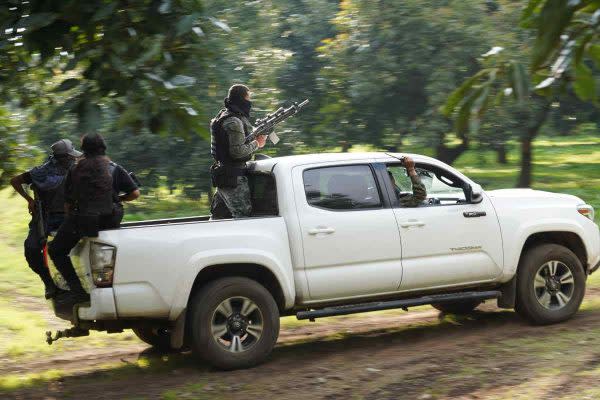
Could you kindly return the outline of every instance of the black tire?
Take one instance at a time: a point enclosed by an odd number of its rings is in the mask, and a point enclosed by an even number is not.
[[[215,367],[226,370],[248,368],[263,362],[270,354],[278,338],[280,323],[280,317],[278,308],[272,296],[262,285],[248,278],[237,277],[221,278],[209,283],[194,295],[190,304],[191,312],[188,320],[191,346],[195,355]],[[232,349],[235,337],[232,333],[231,318],[243,318],[242,307],[236,306],[245,299],[251,301],[256,307],[255,311],[246,318],[247,326],[259,319],[262,327],[260,337],[250,336],[250,329],[244,334],[238,334],[239,338],[244,338],[253,342],[246,346],[240,339],[239,343],[242,350],[234,353]],[[219,338],[212,334],[217,318],[221,318],[221,324],[227,327],[224,335]],[[235,312],[223,322],[224,314],[219,312],[220,306],[227,301]],[[227,338],[231,338],[231,348],[227,343]]]
[[[586,276],[581,262],[573,252],[564,246],[553,244],[542,244],[528,250],[523,256],[518,266],[517,277],[516,310],[518,314],[536,325],[543,325],[561,322],[571,318],[578,310],[585,294]],[[563,301],[565,297],[552,294],[557,288],[547,281],[553,277],[550,273],[550,265],[555,262],[557,272],[553,276],[565,276],[568,270],[572,276],[572,283],[558,285],[558,291],[564,291],[571,294],[568,301]],[[540,280],[546,282],[540,287]],[[544,293],[548,294],[550,300],[545,302],[548,298]],[[539,279],[536,284],[536,275]],[[558,271],[559,267],[563,272]]]
[[[164,330],[159,328],[143,327],[135,328],[132,329],[134,333],[139,339],[148,344],[161,351],[172,351],[173,349],[171,346],[170,340],[171,338],[169,333]]]
[[[481,304],[481,300],[461,300],[463,301],[448,302],[444,303],[432,304],[433,307],[442,312],[446,314],[466,315],[472,313],[475,309],[475,308]]]

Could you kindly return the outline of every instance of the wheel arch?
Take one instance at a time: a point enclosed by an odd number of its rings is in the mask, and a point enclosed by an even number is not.
[[[200,270],[195,279],[188,297],[188,307],[190,300],[198,290],[208,283],[220,278],[231,277],[244,277],[255,281],[265,287],[272,295],[280,311],[284,311],[286,304],[286,300],[282,286],[274,273],[268,268],[262,265],[253,263],[226,263],[224,264],[218,264],[210,265]]]
[[[519,264],[523,256],[528,250],[541,244],[556,244],[564,246],[573,252],[581,262],[585,273],[588,263],[588,257],[586,248],[582,238],[577,233],[569,231],[545,231],[531,234],[528,236],[523,245],[519,257]]]
[[[577,233],[570,231],[556,231],[546,231],[531,233],[525,240],[522,246],[516,263],[515,272],[512,278],[501,286],[502,296],[498,302],[498,306],[502,308],[514,308],[516,300],[516,278],[518,271],[518,267],[527,251],[541,244],[557,244],[565,247],[572,251],[581,262],[585,272],[587,272],[587,253],[585,245],[582,238]]]

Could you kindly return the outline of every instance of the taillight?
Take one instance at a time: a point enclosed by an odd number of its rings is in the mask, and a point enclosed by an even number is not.
[[[102,243],[92,242],[90,246],[90,263],[93,281],[97,287],[107,287],[112,286],[116,256],[116,247]]]
[[[594,221],[595,216],[595,212],[593,207],[587,204],[577,205],[577,210],[579,213],[592,221]]]

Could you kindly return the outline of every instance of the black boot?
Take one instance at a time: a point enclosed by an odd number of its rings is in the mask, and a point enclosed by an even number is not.
[[[68,291],[63,291],[55,297],[57,303],[65,304],[66,303],[73,304],[89,302],[90,300],[90,296],[81,285],[78,279],[76,282],[68,282],[70,290]]]
[[[60,294],[66,292],[66,290],[63,290],[57,287],[57,286],[53,284],[51,285],[45,285],[46,287],[45,294],[46,300],[49,300],[54,298]]]
[[[44,284],[45,288],[45,299],[52,299],[56,297],[59,293],[64,291],[56,286],[49,273],[47,270],[39,272],[39,274]]]

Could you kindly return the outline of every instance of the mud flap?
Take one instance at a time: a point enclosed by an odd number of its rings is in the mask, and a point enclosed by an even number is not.
[[[178,349],[182,348],[184,344],[186,313],[186,309],[184,309],[176,320],[173,328],[171,332],[170,344],[172,349]]]
[[[498,298],[497,302],[497,306],[500,308],[512,309],[515,308],[516,300],[516,274],[511,280],[505,283],[500,287],[500,291],[502,292],[502,296]]]

